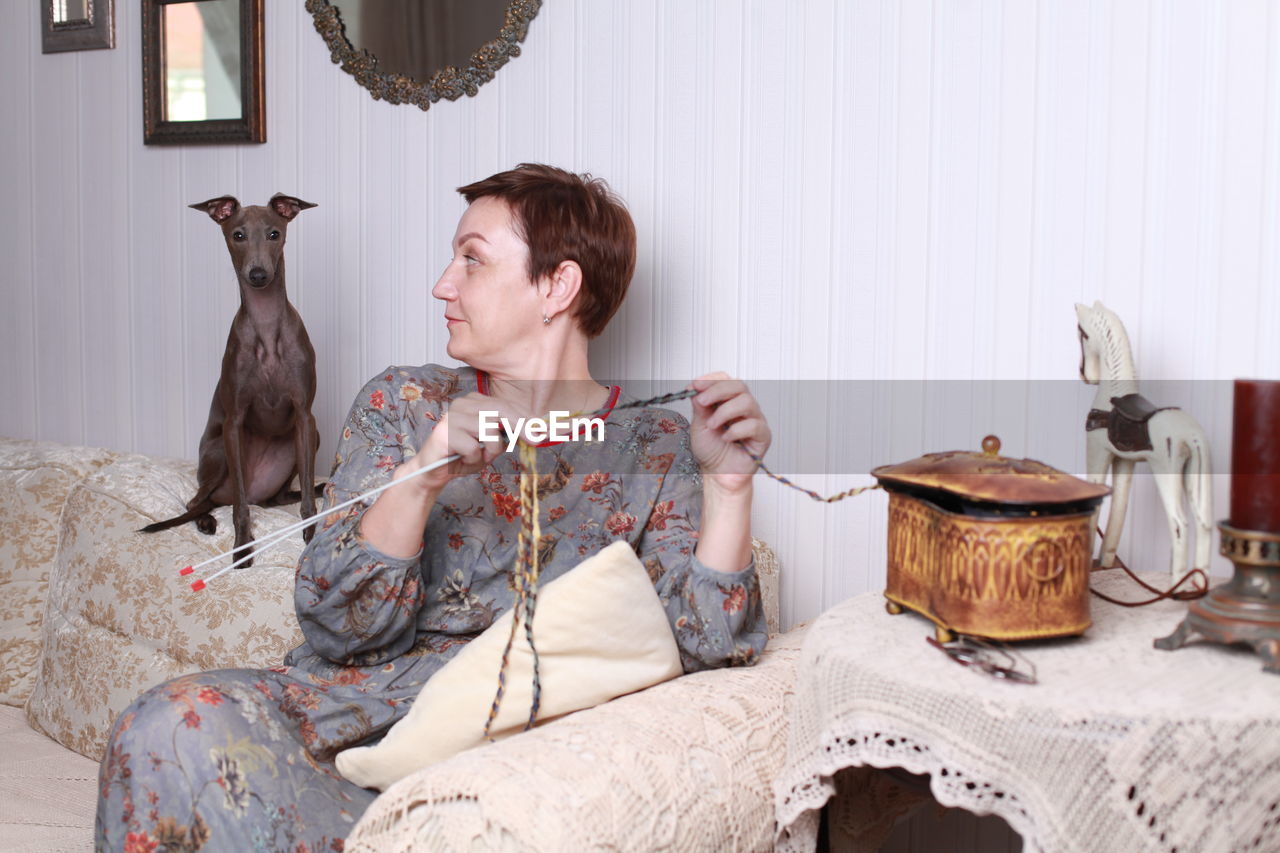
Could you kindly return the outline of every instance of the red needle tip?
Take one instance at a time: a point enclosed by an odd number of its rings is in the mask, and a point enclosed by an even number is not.
[[[191,585],[192,591],[199,591],[205,588],[206,585],[204,580],[203,579],[195,581]]]
[[[193,567],[189,565],[180,570],[180,576],[184,576],[193,573]]]

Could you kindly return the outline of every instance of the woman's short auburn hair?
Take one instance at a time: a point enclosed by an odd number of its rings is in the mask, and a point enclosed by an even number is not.
[[[529,247],[528,275],[533,282],[553,273],[564,260],[576,261],[583,274],[582,287],[575,302],[577,323],[589,339],[600,335],[621,304],[634,272],[636,257],[636,233],[632,219],[624,205],[603,180],[546,165],[526,163],[457,189],[469,204],[482,197],[501,198],[511,209],[518,233]]]

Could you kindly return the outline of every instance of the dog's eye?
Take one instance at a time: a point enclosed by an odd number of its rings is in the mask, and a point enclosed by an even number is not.
[[[280,231],[272,229],[268,235],[268,239],[273,240],[278,240],[280,236]]]
[[[237,241],[243,241],[246,236],[242,230],[238,230],[232,233],[233,239]]]

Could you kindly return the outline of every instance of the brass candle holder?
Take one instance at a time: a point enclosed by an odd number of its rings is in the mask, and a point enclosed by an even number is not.
[[[1154,640],[1154,647],[1165,650],[1177,650],[1198,634],[1209,642],[1228,644],[1240,643],[1251,646],[1264,660],[1264,671],[1280,675],[1280,533],[1239,529],[1224,521],[1219,523],[1220,553],[1234,564],[1234,573],[1230,581],[1211,590],[1207,596],[1191,603],[1186,617],[1171,635]]]

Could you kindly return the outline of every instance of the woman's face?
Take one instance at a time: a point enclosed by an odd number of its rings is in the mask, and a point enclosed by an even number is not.
[[[450,335],[447,351],[451,357],[487,371],[500,370],[516,373],[531,353],[534,337],[543,325],[540,293],[527,276],[528,246],[516,232],[509,206],[499,198],[483,197],[470,204],[460,220],[454,237],[452,258],[432,290],[432,295],[445,303],[445,318]]]

